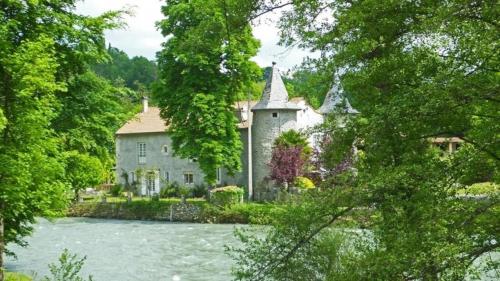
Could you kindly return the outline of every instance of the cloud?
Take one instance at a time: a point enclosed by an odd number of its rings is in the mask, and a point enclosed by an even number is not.
[[[131,17],[127,16],[125,20],[127,24],[126,28],[119,30],[107,31],[105,34],[107,41],[113,46],[125,51],[130,56],[143,56],[153,60],[156,54],[161,48],[161,43],[166,40],[157,29],[155,23],[164,17],[161,12],[161,7],[165,1],[155,0],[110,0],[106,1],[98,0],[86,0],[77,3],[77,12],[82,14],[96,16],[106,11],[127,8],[132,9],[134,15]],[[268,15],[257,22],[253,27],[254,36],[261,41],[261,47],[257,56],[252,59],[262,67],[271,65],[271,61],[275,61],[281,69],[289,69],[296,65],[300,64],[303,58],[307,56],[315,56],[309,52],[295,48],[289,49],[277,45],[279,38],[277,29],[272,19],[279,17],[279,14],[274,13]]]

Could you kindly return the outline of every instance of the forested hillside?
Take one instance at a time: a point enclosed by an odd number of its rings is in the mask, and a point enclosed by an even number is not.
[[[142,56],[135,56],[131,58],[123,51],[109,45],[107,49],[110,59],[109,61],[101,63],[96,63],[92,65],[92,70],[100,76],[110,81],[115,85],[122,85],[137,91],[142,91],[149,90],[152,84],[156,80],[157,74],[157,68],[155,63]]]

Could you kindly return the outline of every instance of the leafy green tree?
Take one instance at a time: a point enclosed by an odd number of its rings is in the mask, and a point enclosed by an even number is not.
[[[114,165],[114,134],[119,127],[139,109],[135,101],[139,99],[136,92],[127,88],[114,86],[109,82],[90,71],[77,75],[68,80],[66,92],[59,95],[61,106],[60,112],[52,124],[53,129],[61,139],[62,144],[61,148],[65,151],[77,151],[98,158],[108,173],[107,178],[110,178],[109,172]]]
[[[322,69],[317,69],[313,66],[304,65],[304,66],[299,67],[288,77],[284,76],[284,82],[287,87],[290,97],[303,97],[313,108],[318,109],[322,104],[331,85],[332,73],[329,71]]]
[[[75,195],[75,199],[78,200],[79,198],[79,192],[84,189],[98,184],[104,181],[105,170],[101,162],[98,158],[81,153],[77,151],[70,151],[64,153],[65,164],[66,178],[70,183]]]
[[[431,146],[431,137],[452,136],[462,139],[473,152],[493,170],[491,180],[498,181],[499,166],[498,77],[498,11],[496,1],[329,1],[309,0],[286,3],[281,1],[258,1],[254,15],[286,4],[290,7],[281,20],[282,42],[315,48],[324,54],[318,61],[321,67],[330,66],[343,91],[352,97],[353,105],[362,113],[357,116],[334,115],[333,122],[328,122],[325,131],[334,140],[326,149],[332,165],[343,160],[355,142],[362,151],[354,163],[356,173],[337,181],[335,188],[304,199],[299,204],[291,206],[291,214],[283,214],[264,238],[250,235],[241,236],[246,245],[236,252],[238,266],[235,272],[238,279],[251,280],[453,280],[479,279],[489,271],[494,274],[499,266],[499,259],[488,260],[488,255],[498,253],[499,213],[499,194],[491,194],[487,200],[467,200],[459,195],[464,174],[478,167],[477,161],[464,161],[460,154],[444,157]],[[362,227],[369,227],[371,231],[360,234],[342,233],[355,241],[352,245],[329,237],[332,224],[343,218],[355,218],[354,211],[344,212],[352,208],[369,210],[357,224]],[[332,20],[323,21],[325,15]]]
[[[66,83],[69,78],[84,71],[88,62],[105,54],[103,30],[121,25],[116,20],[122,12],[110,12],[96,18],[74,14],[74,0],[32,1],[13,0],[0,2],[0,106],[3,113],[0,147],[0,281],[4,279],[2,259],[6,243],[13,242],[23,244],[22,237],[30,233],[35,216],[52,215],[54,210],[63,208],[65,202],[66,182],[59,145],[59,140],[50,127],[60,108],[58,95],[66,90]]]
[[[155,62],[151,61],[144,57],[140,56],[136,56],[131,58],[124,52],[112,46],[108,46],[107,52],[109,56],[109,60],[105,62],[91,64],[91,67],[98,75],[111,81],[118,86],[125,86],[136,91],[141,89],[141,86],[149,90],[152,84],[156,80],[157,74],[157,68]]]
[[[200,1],[177,0],[179,1],[167,1],[162,11],[166,18],[158,23],[163,35],[169,38],[163,45],[162,51],[158,53],[159,76],[160,84],[154,96],[162,108],[161,113],[163,118],[168,121],[169,126],[168,133],[172,139],[175,152],[182,157],[197,158],[208,182],[215,182],[217,167],[226,167],[230,173],[240,170],[240,158],[242,146],[232,106],[244,89],[251,86],[251,82],[257,78],[260,70],[255,63],[249,60],[256,54],[259,43],[252,35],[250,25],[246,22],[249,17],[246,9],[236,1]]]

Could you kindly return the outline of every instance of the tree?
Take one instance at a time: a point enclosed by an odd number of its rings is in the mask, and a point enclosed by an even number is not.
[[[74,0],[29,1],[14,0],[0,3],[0,87],[0,105],[3,116],[1,122],[3,126],[0,149],[0,281],[4,280],[2,259],[6,243],[13,242],[23,244],[22,237],[28,235],[35,220],[35,216],[52,215],[54,209],[61,209],[65,204],[65,193],[67,188],[64,176],[64,167],[61,162],[62,157],[58,146],[59,140],[51,128],[51,123],[57,115],[60,104],[56,96],[66,90],[66,83],[69,78],[84,71],[88,61],[104,55],[103,30],[118,26],[116,19],[122,12],[110,12],[94,18],[73,14]]]
[[[271,162],[269,164],[271,172],[270,178],[281,184],[285,184],[292,183],[296,177],[303,175],[309,163],[312,152],[312,148],[310,147],[307,139],[304,134],[294,130],[290,130],[283,133],[275,140],[272,152]]]
[[[322,104],[331,84],[331,80],[332,76],[331,69],[319,69],[313,65],[314,66],[309,66],[306,64],[299,67],[293,71],[290,77],[284,76],[284,82],[287,87],[290,97],[304,97],[305,99],[313,108],[318,109]]]
[[[96,185],[100,183],[104,180],[105,170],[99,159],[95,157],[80,153],[77,151],[70,151],[64,153],[66,176],[66,178],[70,183],[75,195],[75,199],[78,200],[79,198],[79,192],[85,188],[90,187]]]
[[[135,92],[127,88],[114,86],[108,81],[89,71],[76,75],[67,81],[67,92],[59,94],[59,100],[61,104],[61,109],[58,115],[52,123],[52,127],[61,140],[61,149],[70,152],[71,156],[76,151],[82,153],[84,157],[88,156],[97,157],[108,174],[106,178],[111,178],[109,174],[114,164],[114,134],[119,127],[139,109],[135,102],[140,99]]]
[[[329,122],[326,130],[334,136],[329,153],[332,167],[344,159],[356,140],[363,154],[353,163],[357,173],[327,192],[312,196],[291,209],[294,216],[285,214],[264,237],[242,235],[246,244],[237,255],[238,268],[235,272],[238,279],[301,280],[460,280],[477,277],[500,266],[498,260],[478,262],[498,250],[499,212],[499,194],[492,195],[485,201],[464,200],[457,192],[463,188],[461,175],[477,166],[456,155],[444,157],[431,146],[431,138],[438,136],[455,136],[463,140],[475,154],[493,166],[493,175],[499,174],[498,101],[498,12],[495,1],[309,1],[289,2],[290,10],[286,12],[280,22],[283,44],[296,43],[322,51],[323,57],[316,61],[323,67],[330,65],[340,82],[341,89],[352,98],[352,103],[362,113],[352,118],[340,116],[345,122]],[[356,218],[350,208],[365,208],[370,212],[357,224],[370,227],[370,234],[363,239],[352,233],[342,233],[355,241],[351,246],[341,239],[330,239],[331,225],[343,217]],[[261,1],[255,15],[286,4],[280,1]],[[498,181],[498,177],[492,175],[491,180]],[[324,21],[324,15],[333,20]]]
[[[150,91],[152,84],[157,79],[157,68],[155,62],[151,61],[144,57],[140,56],[135,56],[131,58],[124,52],[112,46],[108,46],[107,52],[110,58],[109,61],[91,64],[91,69],[94,71],[100,76],[112,82],[117,86],[124,86],[120,83],[129,88],[137,91],[144,87]]]
[[[271,161],[269,167],[271,172],[270,177],[274,180],[279,184],[285,184],[292,183],[296,177],[301,176],[303,172],[304,161],[302,148],[298,147],[287,147],[280,145],[273,147]]]
[[[259,69],[255,63],[249,60],[256,54],[259,43],[253,36],[247,20],[249,16],[244,8],[248,5],[239,6],[238,1],[226,0],[194,1],[179,0],[175,1],[167,1],[162,11],[166,18],[158,23],[163,35],[169,38],[164,44],[162,51],[158,53],[158,62],[160,83],[154,97],[160,103],[162,117],[169,123],[168,135],[172,138],[172,143],[176,154],[184,158],[196,158],[208,182],[215,182],[217,168],[224,167],[231,173],[238,171],[241,165],[240,160],[242,145],[236,125],[237,121],[233,111],[233,105],[237,98],[243,94],[242,90],[251,86],[251,82],[259,76]]]

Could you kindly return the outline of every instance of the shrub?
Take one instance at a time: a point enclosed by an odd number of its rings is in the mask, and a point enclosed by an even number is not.
[[[121,195],[124,190],[123,186],[120,184],[114,184],[116,185],[112,186],[109,192],[109,194],[115,197],[117,197]]]
[[[226,187],[221,187],[210,190],[210,200],[214,205],[223,206],[228,206],[240,203],[242,201],[242,197],[244,193],[243,189],[236,186],[224,186]]]
[[[160,197],[159,194],[153,194],[151,198],[151,201],[155,201],[156,202],[160,201]]]
[[[176,182],[166,182],[164,186],[161,188],[160,195],[161,198],[176,197],[180,197],[180,195],[179,191],[180,187],[178,183]]]
[[[304,190],[316,188],[314,184],[309,178],[305,177],[297,177],[295,180],[294,185],[299,188]]]
[[[190,188],[185,186],[181,186],[179,189],[179,195],[182,197],[186,198],[191,197],[192,192]]]
[[[208,187],[203,184],[199,185],[195,185],[195,186],[192,191],[193,198],[194,197],[199,198],[204,197],[206,196],[208,192]]]
[[[70,254],[68,250],[65,248],[62,254],[59,259],[60,265],[52,264],[49,265],[50,272],[52,276],[50,277],[45,276],[42,280],[45,281],[86,281],[78,275],[82,268],[84,264],[86,257],[79,259],[76,255]],[[87,280],[92,281],[92,277],[90,275]]]
[[[486,182],[482,183],[479,183],[473,184],[463,189],[461,193],[471,195],[493,195],[496,193],[500,192],[500,186],[494,183],[490,182]]]

